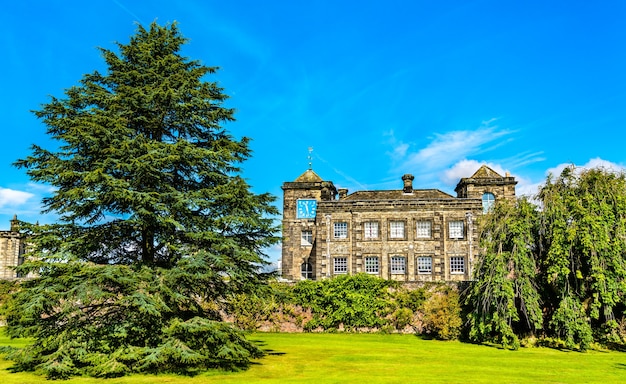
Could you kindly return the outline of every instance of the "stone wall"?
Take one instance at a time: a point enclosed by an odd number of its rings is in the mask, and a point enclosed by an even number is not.
[[[7,231],[0,231],[0,279],[7,280],[13,280],[20,277],[12,268],[23,263],[23,258],[25,247],[25,243],[23,237],[19,232],[19,227],[15,216],[11,222],[11,229]]]

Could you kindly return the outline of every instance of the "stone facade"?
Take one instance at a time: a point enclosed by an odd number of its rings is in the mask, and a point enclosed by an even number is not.
[[[515,195],[515,179],[507,174],[504,178],[487,166],[482,166],[473,176],[461,179],[456,188],[457,197],[435,189],[413,189],[413,175],[403,175],[403,189],[379,191],[358,191],[350,194],[344,189],[337,190],[331,181],[323,181],[311,168],[295,180],[283,184],[283,224],[282,277],[289,280],[322,279],[344,274],[367,273],[384,278],[407,282],[446,281],[470,280],[474,261],[478,254],[478,233],[476,219],[497,199],[512,199]]]
[[[16,215],[11,222],[10,230],[6,231],[0,231],[0,279],[5,280],[12,280],[22,278],[12,268],[22,263],[25,249],[25,244],[23,236],[20,234],[19,229],[18,221]]]

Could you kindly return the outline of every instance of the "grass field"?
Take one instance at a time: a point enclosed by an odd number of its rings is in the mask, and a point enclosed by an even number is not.
[[[502,350],[491,347],[452,342],[426,340],[410,335],[354,334],[289,334],[255,333],[249,336],[269,352],[268,356],[259,360],[247,371],[231,373],[212,372],[192,377],[184,377],[167,375],[151,376],[133,376],[117,379],[102,380],[82,378],[70,379],[66,383],[103,383],[111,384],[126,383],[221,383],[404,383],[626,383],[626,353],[593,351],[584,353],[567,352],[544,348],[521,349],[517,351]],[[29,374],[7,372],[10,362],[0,360],[0,383],[5,384],[42,382],[43,378]],[[16,341],[1,337],[0,345],[17,345]]]

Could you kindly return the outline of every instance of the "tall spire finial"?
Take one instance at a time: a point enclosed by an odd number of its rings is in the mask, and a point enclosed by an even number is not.
[[[312,170],[312,155],[313,147],[308,147],[308,161],[309,169]]]

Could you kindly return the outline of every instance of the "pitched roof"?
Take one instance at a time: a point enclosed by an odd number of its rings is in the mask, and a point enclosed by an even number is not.
[[[295,182],[321,182],[322,180],[313,170],[309,169],[306,171],[295,180]]]
[[[491,168],[486,165],[482,165],[470,178],[474,179],[479,178],[501,178],[503,177]]]
[[[403,200],[426,199],[449,199],[454,197],[437,189],[417,189],[410,193],[405,193],[401,190],[362,191],[358,191],[351,194],[342,199],[342,201],[351,200],[351,201],[368,200]]]

